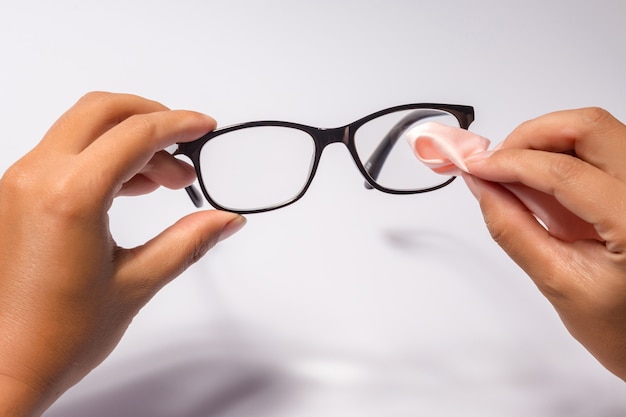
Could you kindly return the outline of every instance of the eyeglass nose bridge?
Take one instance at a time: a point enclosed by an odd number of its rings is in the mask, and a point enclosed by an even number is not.
[[[342,126],[344,127],[330,128],[317,128],[314,135],[319,149],[320,154],[327,145],[334,143],[343,143],[347,146],[349,142],[349,126]]]
[[[336,143],[342,143],[347,147],[349,152],[352,154],[349,143],[350,141],[350,125],[333,128],[313,128],[315,131],[310,132],[312,135],[316,144],[316,153],[311,170],[311,177],[309,181],[311,181],[316,171],[321,158],[321,156],[324,150],[328,145]],[[352,155],[353,159],[356,156]]]

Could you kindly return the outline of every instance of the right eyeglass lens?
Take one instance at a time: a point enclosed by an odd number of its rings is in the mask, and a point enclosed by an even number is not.
[[[435,173],[417,160],[404,135],[415,126],[431,121],[456,127],[460,127],[458,121],[454,115],[445,111],[437,109],[410,109],[395,112],[384,115],[367,122],[357,129],[354,135],[355,146],[360,160],[372,179],[379,185],[390,190],[401,191],[415,191],[435,187],[446,182],[449,178]]]
[[[267,126],[258,126],[236,130],[214,137],[204,144],[200,153],[200,171],[206,192],[218,204],[227,209],[239,211],[259,210],[279,206],[296,198],[302,191],[308,180],[315,154],[315,143],[312,137],[304,131],[287,127]]]

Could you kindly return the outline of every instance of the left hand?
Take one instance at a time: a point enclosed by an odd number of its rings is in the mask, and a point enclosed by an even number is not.
[[[131,95],[92,93],[83,98],[55,123],[39,144],[6,172],[0,181],[0,416],[38,416],[62,393],[82,378],[111,352],[138,311],[161,288],[199,258],[211,247],[243,226],[245,219],[235,214],[211,210],[194,213],[184,218],[145,244],[131,249],[119,248],[110,233],[107,212],[116,196],[148,193],[160,185],[177,188],[189,185],[195,178],[194,169],[161,150],[172,144],[192,140],[215,128],[215,121],[208,116],[188,111],[173,111],[158,103]]]

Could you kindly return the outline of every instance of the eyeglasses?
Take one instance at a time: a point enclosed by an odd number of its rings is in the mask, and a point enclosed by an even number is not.
[[[303,196],[311,183],[319,163],[323,149],[329,144],[340,142],[346,145],[357,167],[365,179],[365,187],[393,194],[413,194],[434,191],[451,183],[455,177],[447,178],[433,172],[418,162],[406,140],[399,140],[411,128],[434,118],[439,123],[467,129],[474,119],[474,109],[470,106],[426,103],[397,106],[376,112],[342,127],[327,129],[280,121],[257,121],[234,125],[213,131],[194,141],[179,144],[173,155],[186,155],[193,163],[202,192],[208,202],[215,208],[242,214],[270,211],[292,204]],[[185,189],[197,207],[202,206],[202,200],[197,190],[191,186]]]

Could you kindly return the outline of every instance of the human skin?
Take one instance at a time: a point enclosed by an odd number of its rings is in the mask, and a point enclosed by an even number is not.
[[[0,416],[39,416],[62,394],[101,362],[116,346],[132,319],[157,291],[187,268],[218,242],[239,230],[245,223],[244,217],[220,211],[199,211],[185,217],[143,245],[129,249],[119,247],[110,233],[107,212],[116,196],[147,194],[158,187],[183,188],[195,180],[193,168],[163,151],[168,145],[192,140],[215,128],[215,120],[205,115],[188,111],[173,111],[156,102],[130,95],[90,92],[55,123],[36,147],[6,171],[0,181],[0,338]]]
[[[187,216],[145,244],[128,250],[117,246],[109,231],[107,212],[116,196],[145,194],[161,186],[180,188],[190,185],[195,176],[191,167],[160,150],[174,143],[192,140],[215,128],[215,122],[208,116],[186,111],[171,111],[159,103],[128,95],[93,93],[86,95],[56,123],[34,149],[6,171],[0,182],[0,385],[0,416],[37,416],[104,359],[117,344],[134,316],[158,291],[216,244],[241,228],[246,221],[238,215],[217,211],[200,211]],[[487,226],[497,242],[529,275],[554,306],[568,329],[599,361],[622,379],[626,378],[626,230],[626,170],[621,162],[626,155],[626,127],[602,109],[585,109],[551,114],[523,124],[513,132],[497,151],[465,161],[472,175],[465,178],[480,202]],[[497,183],[518,183],[554,195],[561,204],[595,228],[600,239],[557,239],[549,233],[517,198]]]
[[[482,153],[466,161],[471,176],[466,176],[466,182],[479,201],[487,227],[495,240],[514,261],[528,274],[554,307],[570,333],[609,370],[626,381],[626,127],[605,110],[596,107],[552,113],[524,123],[512,132],[495,152]],[[555,238],[516,197],[501,185],[516,183],[552,195],[567,209],[596,230],[598,239],[582,239],[574,235]]]

